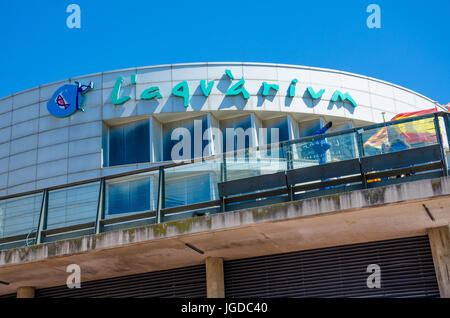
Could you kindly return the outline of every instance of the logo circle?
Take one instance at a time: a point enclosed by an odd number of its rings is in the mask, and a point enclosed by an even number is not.
[[[52,116],[61,118],[69,116],[73,114],[78,108],[78,85],[72,84],[66,84],[56,90],[47,104],[47,109]]]

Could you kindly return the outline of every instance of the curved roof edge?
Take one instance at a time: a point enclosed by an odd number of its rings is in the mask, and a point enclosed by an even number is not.
[[[73,77],[40,85],[2,97],[0,97],[0,101],[32,90],[53,85],[86,77],[99,76],[99,75],[108,74],[119,72],[154,68],[186,66],[219,65],[240,65],[261,66],[282,67],[302,69],[320,71],[341,74],[371,80],[398,88],[419,96],[431,102],[440,106],[437,101],[434,100],[415,91],[396,84],[371,77],[354,73],[331,69],[288,64],[267,63],[259,62],[195,62],[193,63],[187,63],[165,64],[149,66],[135,67],[114,70],[94,73]]]

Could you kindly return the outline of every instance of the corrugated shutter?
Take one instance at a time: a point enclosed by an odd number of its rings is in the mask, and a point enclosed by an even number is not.
[[[438,297],[439,293],[429,242],[427,236],[416,237],[350,245],[244,259],[228,261],[224,262],[225,287],[226,297]],[[381,269],[381,289],[368,289],[366,282],[370,274],[366,272],[368,264],[378,264]]]
[[[162,297],[166,298],[179,297],[187,298],[194,297],[206,297],[206,274],[204,265],[188,267],[127,276],[81,283],[81,288],[77,289],[70,289],[66,286],[61,286],[36,290],[36,297],[52,297],[56,298],[65,297],[71,297],[75,298],[84,297],[90,297],[94,298],[103,297],[112,297],[116,298],[129,297],[137,297],[141,298],[154,297]]]

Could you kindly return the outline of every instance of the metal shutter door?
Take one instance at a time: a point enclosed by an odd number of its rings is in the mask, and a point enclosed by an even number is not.
[[[112,297],[116,298],[129,297],[137,297],[141,298],[154,297],[162,297],[166,298],[177,297],[206,297],[206,274],[204,265],[193,266],[169,270],[126,276],[116,278],[93,281],[85,283],[81,282],[81,288],[77,289],[69,289],[66,285],[36,290],[36,297],[71,297],[75,298],[84,297],[90,297],[94,298],[105,297]]]
[[[439,297],[439,292],[429,242],[427,236],[416,237],[342,246],[258,257],[224,262],[225,287],[226,297],[425,297]],[[366,280],[371,273],[366,273],[368,264],[378,264],[381,269],[381,289],[369,289],[366,284]]]

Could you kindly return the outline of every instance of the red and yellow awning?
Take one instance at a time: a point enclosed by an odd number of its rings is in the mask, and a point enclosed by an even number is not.
[[[426,118],[426,119],[404,123],[403,124],[393,125],[396,132],[405,138],[408,143],[432,142],[436,142],[436,136],[434,122],[433,118]],[[389,136],[387,126],[380,129],[364,143],[364,147],[370,146],[374,148],[381,149],[383,144],[389,144]],[[437,112],[437,108],[435,108],[413,112],[400,113],[392,118],[391,121],[409,118]]]

